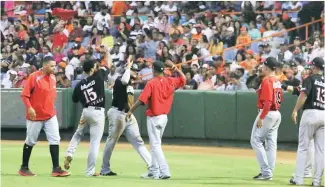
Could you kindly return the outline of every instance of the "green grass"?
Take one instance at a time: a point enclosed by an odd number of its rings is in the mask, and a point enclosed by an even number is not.
[[[243,187],[266,186],[275,187],[288,186],[288,181],[294,170],[294,164],[284,164],[278,163],[273,181],[253,181],[251,178],[258,173],[258,167],[255,158],[246,157],[244,158],[205,153],[165,151],[166,158],[170,166],[172,177],[170,180],[160,180],[140,179],[139,175],[146,172],[146,168],[142,160],[133,149],[117,148],[114,153],[112,159],[112,170],[119,175],[115,177],[85,177],[84,172],[86,164],[87,154],[87,146],[83,145],[79,147],[75,156],[70,170],[72,175],[67,178],[54,178],[50,176],[51,168],[51,161],[48,145],[38,145],[34,147],[31,158],[30,167],[33,172],[37,173],[37,177],[24,177],[18,176],[17,172],[21,163],[22,145],[1,143],[1,154],[2,157],[1,176],[2,187],[9,187],[13,186],[22,187],[26,186],[33,187],[107,187],[114,187],[118,186],[125,187],[181,187],[221,186],[230,187],[236,186]],[[64,151],[68,145],[64,144],[61,147],[60,158],[60,162],[63,163]],[[97,170],[99,173],[102,155],[102,147],[97,164]],[[309,179],[304,182],[311,185],[311,180]],[[238,154],[240,155],[240,149]]]

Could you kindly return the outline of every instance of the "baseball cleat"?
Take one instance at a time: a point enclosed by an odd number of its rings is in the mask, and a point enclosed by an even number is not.
[[[111,171],[108,173],[100,173],[101,176],[116,176],[117,174]]]
[[[32,173],[29,169],[28,167],[21,167],[19,171],[18,172],[19,175],[22,176],[36,176],[36,174]]]
[[[70,169],[71,161],[72,161],[72,157],[71,156],[67,156],[66,158],[65,156],[64,167],[67,171],[68,170]]]
[[[172,177],[167,175],[163,175],[158,177],[160,178],[158,179],[168,179]]]
[[[303,184],[297,184],[297,183],[294,179],[293,177],[292,179],[290,179],[289,183],[292,185],[296,185],[299,186]]]
[[[100,174],[95,172],[95,173],[91,175],[86,175],[89,177],[99,177],[100,175]]]
[[[262,174],[260,175],[259,175],[253,178],[255,180],[272,180],[272,177],[270,176],[263,176]]]
[[[59,167],[53,169],[52,174],[50,174],[54,177],[66,177],[70,175],[70,173],[61,169],[60,165]]]
[[[152,173],[148,172],[147,173],[141,174],[140,177],[144,179],[153,178],[154,177]]]
[[[259,175],[253,177],[253,179],[257,179],[258,177],[262,176],[262,173],[257,174]]]
[[[319,183],[314,183],[313,181],[312,186],[319,187],[321,187],[321,184]]]

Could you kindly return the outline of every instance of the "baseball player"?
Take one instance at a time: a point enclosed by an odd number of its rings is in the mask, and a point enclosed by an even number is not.
[[[74,154],[83,136],[85,128],[89,126],[90,130],[90,144],[88,157],[87,166],[85,173],[86,176],[99,176],[99,174],[95,172],[95,167],[100,145],[104,129],[105,123],[105,98],[104,81],[104,77],[106,70],[103,66],[98,70],[98,65],[92,60],[86,60],[83,65],[83,70],[88,76],[77,84],[73,92],[72,98],[73,102],[80,102],[84,108],[83,109],[79,124],[79,125],[71,140],[68,148],[66,154],[64,165],[65,169],[69,169]]]
[[[278,129],[280,125],[281,121],[281,115],[279,111],[278,111],[282,102],[283,96],[281,84],[275,77],[275,70],[278,65],[277,60],[273,57],[268,57],[263,65],[260,73],[263,78],[262,82],[259,89],[257,90],[258,98],[258,105],[259,112],[253,126],[250,143],[252,147],[256,153],[257,159],[261,169],[260,173],[252,179],[261,180],[272,180],[274,167],[275,167],[276,156],[277,146],[277,141]],[[266,143],[264,148],[263,143]]]
[[[29,168],[29,161],[32,150],[37,141],[39,134],[42,129],[45,131],[47,139],[49,143],[50,152],[52,160],[53,168],[52,172],[52,176],[56,177],[60,177],[69,176],[70,174],[62,169],[59,165],[59,146],[60,142],[59,127],[55,109],[54,105],[56,97],[56,79],[53,74],[55,70],[56,62],[52,57],[45,57],[43,60],[43,68],[40,70],[31,74],[30,75],[25,85],[21,95],[24,104],[26,108],[26,119],[27,127],[26,138],[25,143],[23,147],[23,153],[22,164],[20,169],[18,173],[22,176],[35,176],[36,174],[32,173]]]
[[[136,119],[132,114],[131,120],[127,121],[125,119],[127,113],[134,102],[134,90],[132,86],[132,79],[136,78],[136,72],[137,68],[135,63],[134,65],[130,57],[128,60],[127,66],[123,75],[115,80],[113,91],[113,97],[112,106],[107,113],[107,117],[109,121],[109,135],[106,141],[103,156],[103,160],[100,175],[107,176],[113,176],[117,174],[110,170],[110,159],[114,148],[118,140],[123,132],[127,139],[138,153],[147,165],[150,170],[151,156],[144,144],[144,142],[140,135],[138,124]]]
[[[324,167],[324,120],[325,90],[324,86],[325,86],[323,74],[324,72],[324,61],[321,57],[317,57],[312,60],[312,74],[304,80],[298,100],[292,114],[292,119],[296,125],[297,121],[297,111],[302,108],[304,109],[300,123],[299,132],[299,141],[297,153],[296,168],[295,177],[290,180],[290,184],[297,185],[303,185],[304,181],[304,175],[305,165],[307,161],[307,152],[310,142],[314,137],[315,149],[315,164],[314,173],[313,186],[321,186],[322,179]]]
[[[167,124],[167,115],[170,111],[173,99],[173,94],[175,90],[179,88],[184,86],[186,78],[182,71],[177,68],[171,61],[167,60],[166,65],[171,67],[172,70],[177,72],[181,77],[165,77],[163,73],[164,71],[164,63],[159,61],[153,62],[153,72],[154,78],[149,81],[146,85],[143,91],[134,105],[130,109],[126,117],[127,120],[132,120],[132,114],[138,106],[148,104],[148,109],[146,110],[147,122],[147,127],[150,144],[152,161],[151,164],[151,168],[150,172],[141,176],[143,178],[166,179],[170,178],[171,176],[168,165],[165,158],[161,145],[161,139]]]
[[[314,144],[314,140],[312,139],[310,142],[308,149],[308,157],[306,165],[304,172],[304,178],[311,178],[312,176],[312,169],[314,165],[314,161],[313,163],[314,157],[315,148]],[[301,85],[297,86],[289,86],[285,84],[282,84],[282,89],[289,92],[292,92],[293,96],[294,95],[300,96],[299,95],[301,89]],[[291,175],[293,176],[291,177],[295,177],[295,173]],[[305,78],[302,77],[302,82]]]

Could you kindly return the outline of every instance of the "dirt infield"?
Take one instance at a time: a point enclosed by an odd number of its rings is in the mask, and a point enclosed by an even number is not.
[[[216,147],[194,146],[190,146],[168,145],[163,145],[163,149],[167,151],[180,152],[196,154],[222,155],[222,156],[243,157],[250,158],[255,157],[255,152],[251,149],[242,148],[220,147]],[[296,153],[292,152],[278,151],[277,156],[277,161],[281,163],[293,164],[295,163]],[[23,145],[23,141],[17,141],[1,140],[1,144],[18,145]],[[118,149],[132,149],[132,148],[131,144],[125,143],[118,143],[116,147]],[[65,142],[61,142],[61,146],[67,147],[69,142],[63,141]],[[79,146],[83,146],[87,147],[89,143],[85,142],[81,142]],[[37,143],[42,145],[46,145],[49,144],[45,141],[41,141]],[[105,148],[104,147],[104,143],[101,143],[101,149]]]

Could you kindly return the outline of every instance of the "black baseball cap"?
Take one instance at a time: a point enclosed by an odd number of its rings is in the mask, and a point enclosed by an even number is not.
[[[275,70],[278,65],[278,64],[277,60],[273,57],[269,57],[265,60],[264,65],[265,65],[271,69],[271,70]]]
[[[164,70],[164,63],[160,61],[155,61],[153,64],[153,69],[158,72],[162,73]]]
[[[320,57],[317,57],[313,59],[311,63],[313,65],[321,69],[322,70],[324,70],[324,59]]]
[[[89,73],[92,68],[94,67],[95,63],[95,61],[93,60],[86,60],[83,65],[83,70],[87,73]]]

